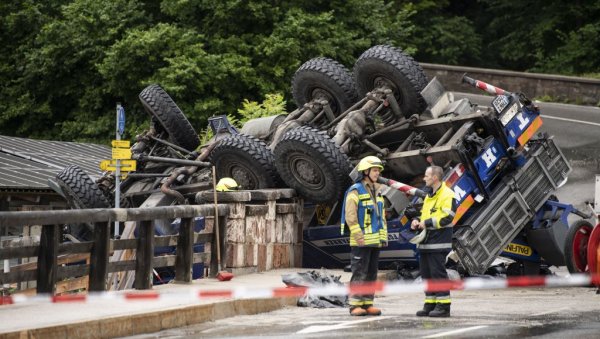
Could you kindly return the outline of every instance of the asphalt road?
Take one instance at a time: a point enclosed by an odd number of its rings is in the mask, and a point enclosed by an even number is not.
[[[260,337],[283,338],[379,338],[392,336],[399,338],[520,338],[525,337],[548,338],[598,338],[600,334],[600,295],[590,288],[537,288],[525,289],[474,291],[463,291],[453,292],[452,318],[441,318],[416,317],[415,312],[421,307],[423,298],[421,294],[378,296],[374,302],[384,311],[381,317],[350,317],[347,308],[322,309],[299,307],[290,307],[267,313],[226,318],[221,320],[144,335],[135,336],[129,338],[172,338],[191,337],[214,338],[256,338]]]

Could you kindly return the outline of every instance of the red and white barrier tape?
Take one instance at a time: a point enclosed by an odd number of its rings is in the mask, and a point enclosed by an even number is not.
[[[510,277],[505,279],[493,278],[467,278],[463,280],[426,280],[418,283],[402,281],[386,282],[379,281],[374,283],[342,286],[303,287],[259,288],[254,289],[241,287],[231,289],[209,290],[196,287],[177,291],[161,292],[156,290],[124,292],[100,292],[96,293],[53,296],[44,295],[30,296],[19,295],[7,296],[0,296],[0,305],[24,303],[37,303],[46,302],[57,303],[76,302],[113,301],[154,301],[178,298],[188,301],[196,298],[201,300],[214,298],[243,299],[277,298],[288,297],[300,297],[306,294],[317,296],[339,296],[355,294],[373,294],[378,293],[389,295],[452,290],[478,290],[535,287],[571,287],[595,285],[600,287],[600,275],[575,274],[568,277],[550,276],[528,276]]]

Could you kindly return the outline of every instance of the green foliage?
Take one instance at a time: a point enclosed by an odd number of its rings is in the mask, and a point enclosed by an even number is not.
[[[267,94],[264,101],[261,103],[244,99],[242,106],[238,111],[241,116],[238,127],[242,127],[244,123],[250,120],[263,117],[267,117],[286,113],[285,107],[286,103],[283,96],[280,94]]]
[[[597,33],[593,32],[600,21],[600,3],[596,1],[577,1],[576,5],[571,2],[558,0],[544,1],[543,5],[537,1],[519,1],[483,0],[484,12],[489,24],[484,37],[484,43],[488,48],[487,60],[495,60],[500,67],[518,70],[531,70],[574,75],[578,73],[597,70],[600,65],[597,56],[598,39],[590,40],[582,39],[583,35],[590,37],[597,37]],[[595,52],[582,67],[575,66],[569,70],[563,69],[569,61],[581,61],[581,56],[577,55],[580,49]]]
[[[22,67],[21,72],[14,78],[10,87],[0,95],[8,113],[3,117],[0,132],[10,134],[46,138],[55,138],[69,140],[95,140],[107,138],[113,126],[102,123],[103,115],[113,113],[114,102],[105,91],[102,79],[95,66],[103,57],[107,48],[131,26],[143,23],[145,16],[137,6],[137,1],[129,0],[117,0],[104,3],[90,0],[75,0],[60,8],[60,12],[54,13],[55,8],[36,8],[53,17],[40,26],[40,30],[30,42],[29,48],[20,54]],[[4,101],[9,95],[14,99],[10,102]]]
[[[247,99],[243,99],[242,108],[238,109],[237,112],[240,117],[229,115],[227,117],[230,123],[240,130],[246,122],[253,119],[282,114],[286,114],[286,103],[282,94],[267,94],[261,104],[255,101],[250,101]],[[205,144],[212,138],[213,134],[211,129],[207,127],[200,133],[201,143]]]
[[[471,65],[475,64],[480,60],[482,43],[481,38],[474,30],[473,24],[467,18],[458,16],[449,18],[437,17],[432,18],[427,26],[426,30],[420,29],[420,47],[419,52],[416,57],[422,56],[429,62],[454,65]]]
[[[537,62],[536,66],[532,70],[540,72],[549,72],[569,75],[570,74],[580,74],[590,70],[600,70],[600,22],[596,22],[598,23],[585,25],[579,29],[568,34],[561,34],[560,38],[564,45],[557,48],[556,52],[547,59]]]
[[[3,0],[0,7],[0,134],[39,138],[104,142],[113,138],[115,104],[120,101],[127,110],[127,134],[133,136],[148,125],[148,117],[137,99],[140,91],[149,84],[161,84],[199,131],[211,115],[224,114],[243,122],[246,115],[257,116],[291,108],[290,82],[295,70],[308,59],[319,56],[331,57],[350,68],[363,51],[376,44],[390,44],[400,47],[423,62],[502,68],[574,75],[600,73],[600,2],[578,1],[577,5],[557,0],[545,1],[542,7],[537,1],[475,0],[454,1],[328,0],[221,0],[57,0],[51,1]],[[270,107],[268,93],[284,93]],[[266,97],[261,105],[255,102]]]

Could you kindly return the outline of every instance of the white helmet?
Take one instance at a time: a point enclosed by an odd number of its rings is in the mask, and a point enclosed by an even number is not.
[[[409,240],[409,242],[416,245],[419,244],[424,241],[427,235],[427,232],[425,227],[424,229],[420,230],[414,237]]]

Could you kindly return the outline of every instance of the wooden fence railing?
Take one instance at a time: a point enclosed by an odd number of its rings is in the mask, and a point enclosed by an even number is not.
[[[57,281],[73,277],[89,275],[89,291],[106,291],[108,273],[135,270],[134,289],[148,289],[152,287],[152,267],[175,266],[175,282],[192,282],[192,265],[197,262],[209,262],[209,275],[214,276],[218,273],[216,246],[213,230],[206,232],[195,233],[193,227],[193,218],[199,216],[214,216],[215,210],[214,205],[187,205],[146,208],[116,209],[93,209],[17,212],[0,212],[0,228],[12,226],[43,225],[39,246],[8,247],[0,249],[0,260],[28,257],[37,257],[37,268],[33,270],[24,270],[0,273],[0,284],[36,280],[38,293],[54,293]],[[94,223],[93,241],[77,243],[60,243],[60,226],[66,224]],[[111,240],[110,227],[116,221],[121,222],[138,221],[138,237],[135,239]],[[155,236],[152,220],[181,218],[179,234],[168,236]],[[229,205],[218,205],[218,211],[221,258],[226,258],[224,240],[226,236],[226,220],[229,210]],[[70,265],[59,265],[57,258],[60,254],[90,253],[90,264]],[[124,249],[136,249],[136,260],[109,262],[110,252]],[[154,257],[154,246],[176,246],[175,255]],[[197,243],[211,243],[211,253],[193,253],[193,246]]]

